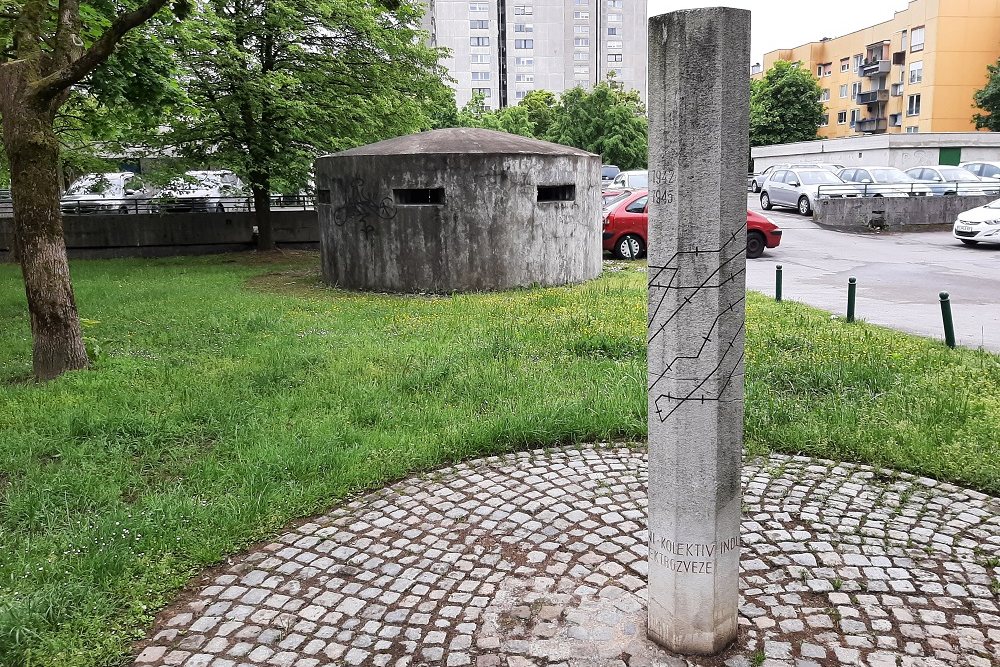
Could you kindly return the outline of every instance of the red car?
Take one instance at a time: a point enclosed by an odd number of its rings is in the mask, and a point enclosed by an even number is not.
[[[603,249],[612,252],[615,257],[622,259],[636,259],[645,255],[647,243],[648,215],[647,190],[637,190],[628,197],[617,203],[606,213],[603,223]],[[747,258],[759,258],[765,249],[779,246],[782,231],[763,215],[747,210]]]

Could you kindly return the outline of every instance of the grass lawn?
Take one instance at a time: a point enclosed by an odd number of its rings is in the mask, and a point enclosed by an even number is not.
[[[274,532],[292,519],[325,509],[340,497],[458,459],[519,448],[604,439],[642,439],[645,435],[645,272],[640,264],[610,264],[603,277],[584,286],[441,298],[358,295],[321,287],[315,254],[299,254],[268,262],[242,257],[75,262],[72,271],[95,368],[40,386],[30,383],[30,338],[23,290],[15,266],[0,264],[0,665],[120,665],[131,641],[142,635],[153,614],[197,570]],[[773,449],[888,466],[1000,493],[1000,358],[861,324],[849,325],[807,307],[752,296],[748,303],[747,444],[754,451]]]

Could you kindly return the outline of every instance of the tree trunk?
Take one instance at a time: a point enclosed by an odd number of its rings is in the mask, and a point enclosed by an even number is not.
[[[88,368],[89,362],[83,342],[79,317],[71,283],[60,208],[59,169],[59,145],[53,129],[53,111],[50,107],[37,108],[25,103],[14,91],[7,91],[14,94],[2,95],[3,140],[10,165],[13,205],[14,246],[24,279],[33,339],[33,370],[37,380],[49,380],[67,371]]]
[[[257,251],[269,251],[275,249],[271,219],[269,178],[265,177],[261,178],[252,177],[253,183],[251,187],[255,211],[255,218],[258,228]]]

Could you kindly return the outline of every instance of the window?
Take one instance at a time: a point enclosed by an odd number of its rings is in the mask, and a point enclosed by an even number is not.
[[[519,100],[523,100],[529,91],[521,90],[517,90],[519,91],[515,91],[515,99]]]
[[[534,62],[534,57],[515,57],[515,65],[520,67],[527,66],[533,66]]]
[[[589,53],[585,52],[574,52],[574,61],[588,61],[590,57]]]
[[[589,47],[590,42],[588,38],[581,38],[577,37],[579,38],[574,38],[574,47]]]
[[[905,130],[906,133],[917,133],[920,131],[919,130],[918,126],[907,126]]]
[[[589,74],[589,66],[574,66],[574,74]]]
[[[489,37],[470,37],[470,45],[474,47],[479,46],[489,46]]]
[[[847,98],[848,94],[848,88],[847,84],[842,84],[839,90],[839,94],[840,98]]]
[[[850,126],[853,127],[855,126],[859,119],[860,114],[858,109],[852,109],[850,112]]]
[[[643,196],[633,202],[626,207],[625,211],[631,213],[641,213],[645,212],[648,196]]]
[[[608,73],[613,76],[617,79],[621,79],[623,76],[623,68],[609,68]]]
[[[850,58],[844,58],[840,60],[840,72],[848,72],[850,68]]]
[[[471,63],[476,64],[488,64],[490,61],[490,54],[471,54]]]
[[[607,0],[607,6],[613,8],[623,8],[623,0]]]
[[[817,67],[816,76],[820,78],[823,74],[823,65],[818,65]]]
[[[821,119],[820,126],[821,127],[825,127],[829,125],[829,116],[828,114],[824,114]]]
[[[522,83],[529,83],[534,81],[534,74],[515,74],[515,82]]]
[[[574,26],[574,34],[583,34],[585,35],[590,33],[590,26],[584,25]]]
[[[905,51],[907,47],[907,30],[901,30],[901,41],[900,46],[901,50]]]
[[[533,15],[533,6],[514,6],[514,15]]]
[[[911,52],[923,51],[924,42],[924,26],[912,28],[910,35]]]
[[[617,27],[608,27],[607,32],[608,36],[621,36],[621,28]]]
[[[533,24],[515,24],[514,29],[515,32],[529,32],[527,33],[533,32]]]
[[[445,203],[444,188],[424,188],[420,189],[393,189],[393,196],[396,204],[401,205],[442,205]]]
[[[472,81],[490,81],[490,72],[486,71],[472,71]]]
[[[577,20],[589,20],[590,16],[589,11],[574,11],[573,18]]]
[[[476,30],[483,29],[489,29],[489,20],[470,20],[470,29]]]
[[[842,125],[847,123],[847,111],[842,111],[837,113],[837,122]]]
[[[853,71],[858,72],[863,63],[864,59],[863,54],[857,54],[853,56]]]
[[[608,62],[622,62],[622,54],[618,53],[619,54],[608,54],[607,58]]]
[[[821,90],[821,95],[818,101],[824,102],[830,100],[830,89],[826,88]]]
[[[920,110],[921,94],[908,95],[907,112],[907,116],[915,116],[920,114]]]
[[[488,99],[491,97],[491,88],[472,88],[472,92],[474,96],[477,95],[481,95],[483,98]]]
[[[823,76],[831,76],[833,72],[833,68],[832,63],[827,63],[823,65]]]
[[[478,2],[471,2],[469,5],[470,12],[488,12],[488,3]]]
[[[854,82],[852,85],[851,99],[856,99],[861,92],[862,85],[861,82]]]
[[[533,49],[533,39],[515,39],[515,49]]]
[[[619,49],[623,48],[623,42],[620,40],[607,40],[607,48],[612,49]]]
[[[922,61],[915,61],[910,64],[909,69],[909,84],[922,83],[922,74],[923,66]]]
[[[607,20],[609,23],[616,22],[622,22],[622,14],[610,14],[610,12],[607,16]]]

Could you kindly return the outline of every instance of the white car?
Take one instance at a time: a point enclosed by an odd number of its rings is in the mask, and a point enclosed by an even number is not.
[[[975,245],[981,242],[986,243],[1000,243],[1000,198],[982,206],[965,211],[959,214],[953,227],[953,236],[966,245]]]
[[[988,161],[972,161],[970,162],[963,162],[960,166],[983,180],[1000,180],[1000,163]]]
[[[619,172],[607,189],[643,189],[648,187],[648,170],[635,170],[633,171],[627,171]]]
[[[74,181],[59,200],[63,214],[79,215],[108,213],[119,213],[123,214],[145,212],[148,202],[153,193],[143,188],[136,174],[129,172],[113,172],[88,174]]]
[[[215,171],[187,171],[183,177],[176,178],[163,188],[156,203],[159,210],[170,212],[225,212],[229,210],[246,210],[248,206],[245,196],[245,187],[241,180],[232,172],[225,169]]]

